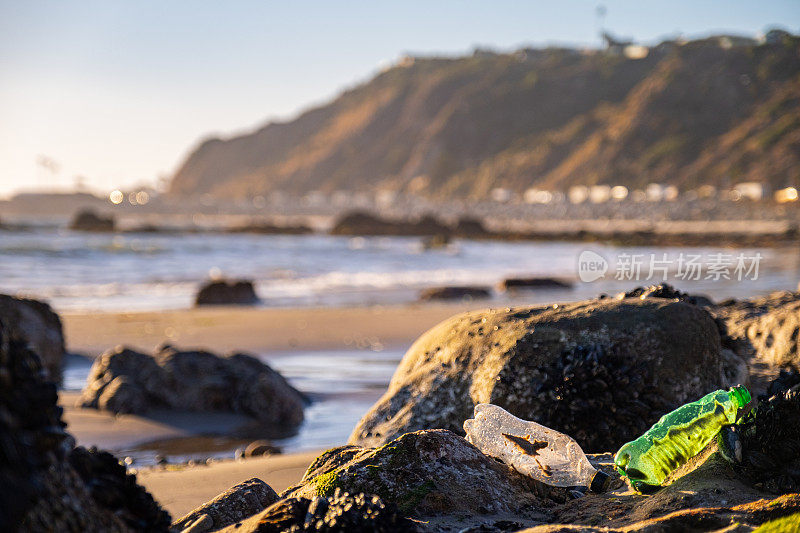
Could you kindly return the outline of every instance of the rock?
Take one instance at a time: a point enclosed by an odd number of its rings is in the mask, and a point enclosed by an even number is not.
[[[479,311],[460,314],[435,326],[413,344],[396,370],[386,393],[358,423],[349,441],[366,447],[383,444],[406,432],[439,427],[463,434],[462,425],[477,403],[495,403],[520,418],[535,421],[574,437],[587,452],[613,450],[644,432],[665,412],[727,384],[722,365],[720,338],[715,321],[704,309],[683,302],[657,298],[626,300],[605,299],[553,306]]]
[[[616,295],[616,299],[635,298],[643,299],[656,298],[671,299],[685,302],[702,307],[712,307],[715,305],[713,301],[707,297],[702,295],[693,295],[680,291],[665,282],[661,284],[644,287],[638,287],[632,290]]]
[[[741,356],[749,358],[772,369],[777,373],[779,369],[789,366],[800,368],[800,349],[798,349],[798,331],[800,331],[800,293],[780,292],[764,297],[760,297],[747,300],[723,302],[713,311],[723,326],[730,340],[731,347]]]
[[[385,219],[373,214],[361,211],[353,211],[344,215],[336,221],[329,234],[336,235],[385,236],[383,235],[404,236],[451,235],[451,229],[428,214],[417,221],[397,220]]]
[[[429,237],[425,237],[422,242],[422,246],[424,250],[433,250],[442,249],[448,247],[452,242],[449,236],[442,234],[437,234]]]
[[[65,344],[61,320],[48,304],[32,299],[16,298],[8,295],[0,294],[0,322],[4,324],[6,334],[11,340],[25,344],[40,358],[47,373],[47,379],[57,382],[61,382],[63,360],[65,353]]]
[[[384,502],[394,504],[405,516],[424,517],[440,515],[486,515],[504,513],[517,513],[522,520],[541,517],[540,507],[543,501],[533,493],[543,489],[535,481],[520,474],[511,468],[485,455],[461,437],[447,430],[430,430],[404,434],[385,446],[377,448],[360,448],[349,446],[330,450],[313,462],[299,484],[286,490],[281,496],[285,498],[333,496],[337,488],[345,492],[375,494]]]
[[[232,533],[245,533],[257,531],[261,533],[281,533],[287,531],[356,532],[395,533],[414,532],[419,531],[415,524],[398,513],[396,506],[384,503],[378,496],[365,494],[351,494],[337,490],[331,497],[299,498],[289,498],[281,500],[260,514],[244,522],[223,530]]]
[[[452,231],[453,235],[462,238],[480,239],[492,237],[493,233],[488,230],[480,219],[469,217],[461,217],[456,224]]]
[[[574,285],[569,281],[552,278],[539,278],[535,277],[531,278],[511,277],[503,280],[500,284],[500,289],[504,291],[526,290],[535,289],[569,289]]]
[[[753,411],[737,426],[727,426],[718,436],[719,447],[724,456],[733,464],[736,471],[758,489],[777,494],[800,492],[800,387],[796,387],[779,392],[766,400],[760,401]]]
[[[250,443],[244,450],[244,457],[254,457],[267,455],[280,454],[281,452],[280,448],[273,445],[268,441],[264,440],[258,440]]]
[[[278,373],[252,356],[238,353],[222,357],[203,351],[181,351],[169,345],[158,347],[153,357],[124,347],[118,347],[105,353],[95,360],[80,401],[83,407],[103,409],[118,413],[131,413],[142,414],[152,409],[160,408],[184,411],[205,412],[218,411],[238,413],[253,417],[264,426],[280,432],[296,427],[302,422],[305,398]]]
[[[146,530],[151,527],[163,530],[169,526],[170,515],[164,511],[147,491],[137,484],[135,475],[127,473],[126,469],[114,455],[105,451],[98,451],[96,447],[89,449],[80,446],[73,449],[68,456],[69,463],[88,488],[94,500],[121,519],[126,525],[135,530]]]
[[[196,295],[195,306],[208,305],[251,305],[256,304],[260,301],[257,296],[252,282],[247,280],[231,281],[220,280],[209,282],[202,286]]]
[[[66,431],[57,402],[57,391],[54,383],[45,380],[45,372],[37,355],[28,348],[29,344],[7,334],[4,322],[0,325],[0,451],[0,531],[167,531],[169,517],[110,454],[74,447],[74,440]]]
[[[312,228],[303,225],[289,226],[275,225],[263,223],[261,224],[253,224],[235,227],[228,229],[228,233],[247,233],[267,235],[303,235],[313,233]]]
[[[469,299],[485,299],[491,296],[490,289],[485,287],[461,286],[447,286],[445,287],[435,287],[424,289],[419,293],[419,300],[423,301],[442,300]]]
[[[113,232],[115,229],[115,220],[111,217],[104,217],[93,211],[88,209],[79,212],[74,216],[69,225],[69,229],[76,231],[101,232]]]
[[[133,383],[124,374],[116,377],[106,386],[102,390],[97,400],[97,409],[110,411],[117,414],[128,414],[143,413],[147,411],[148,407],[145,395],[140,387]]]
[[[214,531],[235,523],[262,511],[279,500],[278,495],[268,484],[257,478],[252,478],[233,487],[172,523],[172,529],[180,531],[192,526],[194,532]]]

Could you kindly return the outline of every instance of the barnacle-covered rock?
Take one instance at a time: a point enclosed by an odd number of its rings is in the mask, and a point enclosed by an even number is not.
[[[728,381],[716,323],[703,308],[673,299],[639,298],[607,299],[541,307],[477,311],[458,315],[434,327],[417,340],[401,361],[385,394],[362,419],[350,437],[350,443],[366,446],[381,445],[406,432],[441,427],[462,434],[462,422],[471,416],[475,403],[494,403],[523,419],[533,420],[574,437],[587,452],[605,452],[639,436],[664,413],[715,389],[735,384]]]
[[[313,462],[299,484],[286,490],[281,496],[310,498],[334,495],[337,488],[347,492],[377,494],[383,502],[395,504],[404,515],[416,517],[434,517],[444,515],[481,516],[514,513],[522,520],[541,516],[543,507],[553,504],[550,500],[537,496],[534,492],[547,496],[542,485],[517,472],[512,468],[485,455],[463,438],[445,430],[429,430],[405,434],[386,445],[376,448],[362,448],[347,446],[330,450]]]
[[[395,505],[385,503],[379,496],[361,493],[350,494],[337,489],[330,497],[320,496],[312,498],[297,497],[284,499],[274,504],[261,513],[248,520],[238,523],[223,530],[240,533],[285,533],[310,531],[323,532],[357,532],[398,533],[419,531],[415,524],[401,515]]]
[[[781,391],[766,400],[762,400],[750,414],[737,426],[725,427],[718,437],[718,445],[723,456],[731,462],[736,470],[756,488],[772,493],[781,494],[800,491],[800,385],[787,390]]]

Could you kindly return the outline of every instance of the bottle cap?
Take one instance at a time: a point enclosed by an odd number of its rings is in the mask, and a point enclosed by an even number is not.
[[[597,493],[601,493],[606,491],[608,487],[610,480],[610,476],[601,470],[597,470],[592,479],[590,483],[590,490]]]

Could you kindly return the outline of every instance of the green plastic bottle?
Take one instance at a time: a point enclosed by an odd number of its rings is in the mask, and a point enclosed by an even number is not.
[[[751,401],[751,395],[744,386],[735,386],[728,391],[720,390],[710,393],[696,401],[686,404],[663,416],[645,433],[635,440],[624,445],[615,455],[615,464],[619,472],[627,477],[635,490],[645,492],[656,489],[664,482],[669,475],[706,447],[715,437],[722,427],[736,422],[738,410],[748,405]]]

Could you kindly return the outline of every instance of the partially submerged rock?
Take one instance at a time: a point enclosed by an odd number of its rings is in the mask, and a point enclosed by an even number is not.
[[[280,225],[265,223],[253,223],[246,225],[233,227],[227,230],[228,233],[243,233],[267,235],[303,235],[313,233],[313,228],[303,225]]]
[[[548,289],[570,289],[574,285],[569,281],[560,279],[543,277],[510,277],[503,279],[499,285],[500,290],[513,292],[525,290]]]
[[[61,320],[48,304],[37,300],[13,297],[8,295],[0,294],[0,321],[4,324],[6,334],[10,339],[27,345],[41,360],[47,375],[47,379],[57,382],[61,382],[63,360],[65,353],[65,344]]]
[[[446,286],[444,287],[435,287],[423,289],[418,296],[421,301],[472,299],[485,299],[491,296],[490,288],[477,286]]]
[[[262,511],[279,500],[277,493],[265,482],[257,478],[252,478],[231,488],[174,522],[171,528],[180,531],[191,526],[193,533],[202,533],[206,531],[214,531],[235,523]]]
[[[215,280],[207,283],[202,286],[196,295],[195,306],[210,305],[252,305],[258,303],[259,299],[255,291],[252,281],[246,280]]]
[[[450,235],[452,229],[429,214],[417,220],[399,220],[387,219],[365,211],[354,211],[345,214],[336,221],[330,231],[331,235],[354,235],[371,236],[386,235],[409,236],[444,235]]]
[[[383,444],[406,432],[441,427],[461,434],[463,421],[469,418],[476,403],[495,403],[522,419],[533,420],[574,437],[587,452],[614,449],[642,433],[664,413],[726,384],[717,325],[707,312],[693,305],[675,300],[630,298],[621,300],[608,299],[542,307],[478,311],[458,315],[429,330],[412,345],[398,367],[385,394],[359,422],[349,441],[366,447]]]
[[[115,229],[115,222],[113,217],[105,217],[92,210],[84,210],[77,213],[70,222],[69,228],[76,231],[101,232],[113,232]]]
[[[152,409],[168,409],[186,411],[218,411],[244,414],[257,420],[266,427],[277,429],[297,427],[302,421],[305,398],[277,372],[254,357],[239,352],[222,358],[206,351],[182,351],[166,345],[158,348],[152,356],[123,347],[118,347],[105,353],[95,360],[81,398],[81,406],[106,410],[116,413],[144,414]]]

